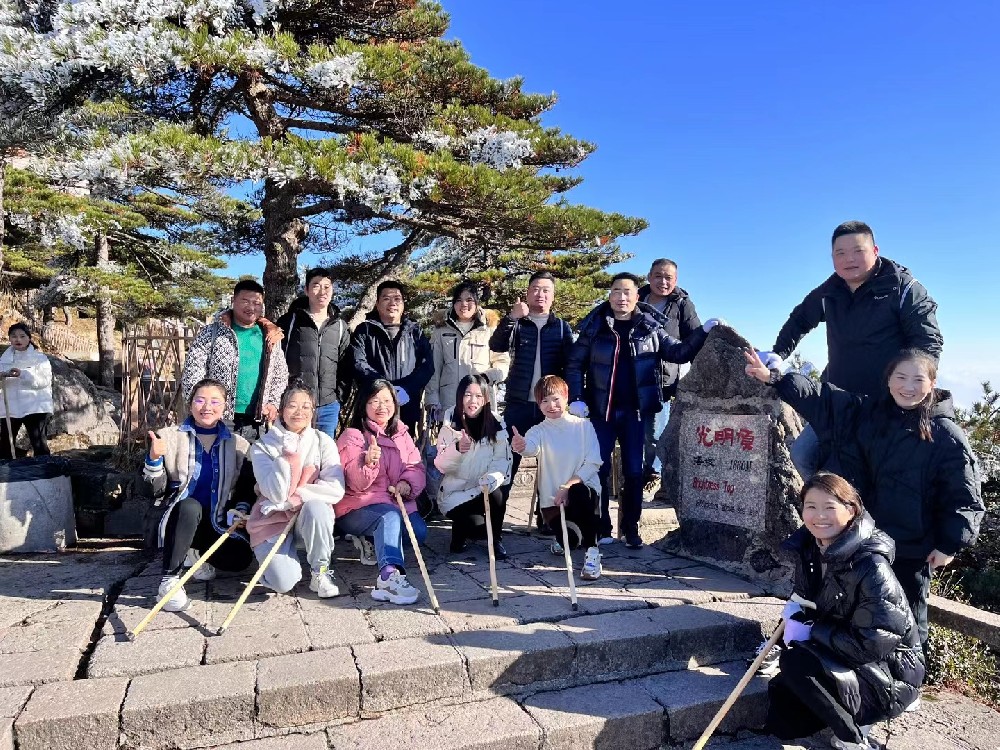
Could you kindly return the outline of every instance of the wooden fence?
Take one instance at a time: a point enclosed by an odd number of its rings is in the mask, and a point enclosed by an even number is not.
[[[123,404],[120,428],[120,440],[122,444],[129,444],[145,438],[148,431],[181,421],[186,415],[186,408],[180,390],[180,384],[185,355],[197,332],[197,327],[166,321],[152,321],[146,324],[127,326],[123,332],[122,347],[122,388]]]

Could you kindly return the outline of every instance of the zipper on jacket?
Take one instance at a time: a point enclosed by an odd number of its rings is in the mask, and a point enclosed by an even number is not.
[[[609,398],[606,412],[605,421],[610,423],[610,415],[612,407],[615,378],[617,370],[618,358],[620,350],[620,337],[612,324],[609,326],[616,340],[611,376],[609,383]]]

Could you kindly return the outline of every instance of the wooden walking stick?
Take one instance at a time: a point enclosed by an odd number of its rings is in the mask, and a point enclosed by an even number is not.
[[[288,534],[291,530],[298,516],[297,510],[288,521],[274,544],[258,567],[233,607],[217,631],[217,635],[222,635],[229,626],[259,580],[267,569],[276,553],[283,544]]]
[[[134,640],[145,628],[165,605],[184,585],[203,564],[216,552],[235,530],[244,525],[245,520],[239,520],[227,529],[195,562],[170,590],[159,600],[153,608],[130,633],[130,640]]]
[[[395,496],[407,530],[415,556],[416,556],[423,579],[426,586],[431,603],[435,613],[440,613],[440,607],[421,553],[417,539],[410,520],[406,511],[403,499],[395,487],[388,488]]]
[[[764,645],[755,659],[739,682],[693,746],[691,750],[702,750],[723,719],[727,714],[755,674],[772,648],[776,645],[784,632],[785,620],[782,619],[770,638]]]
[[[491,519],[491,510],[488,491],[484,488],[483,492],[485,512],[485,518],[487,538],[492,601],[495,607],[499,607],[498,590],[498,585],[496,569],[496,562],[494,548],[494,540]]]
[[[13,433],[10,413],[10,409],[6,386],[6,372],[4,377],[0,378],[0,389],[2,389],[3,404],[5,411],[5,419],[10,448],[11,460],[16,459],[15,448],[15,436]]]
[[[571,557],[567,526],[564,505],[559,505],[560,517],[563,541],[563,546],[569,586],[572,610],[578,610],[577,596],[574,577],[573,565]]]

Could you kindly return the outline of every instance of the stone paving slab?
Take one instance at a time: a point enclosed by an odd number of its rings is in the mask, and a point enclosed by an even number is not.
[[[497,698],[488,701],[454,706],[441,706],[386,716],[371,721],[327,729],[332,750],[412,750],[427,748],[438,750],[538,750],[541,734],[540,728],[516,702],[505,698]]]
[[[87,678],[95,678],[118,676],[132,677],[172,669],[202,665],[207,639],[197,630],[189,628],[144,631],[132,642],[123,634],[104,635],[98,642],[88,663]]]
[[[208,664],[237,661],[242,662],[263,658],[304,652],[309,650],[310,642],[304,624],[296,611],[295,616],[282,619],[263,619],[256,621],[245,622],[238,616],[222,635],[213,635],[206,639],[204,662]]]
[[[408,606],[402,606],[372,601],[372,608],[366,613],[377,640],[395,640],[441,634],[449,632],[448,626],[444,622],[426,603],[426,592],[416,604]]]
[[[546,623],[533,623],[484,631],[468,631],[452,635],[451,639],[466,663],[473,690],[489,690],[503,692],[534,683],[561,679],[571,675],[575,648],[570,638],[555,625]]]
[[[543,730],[542,750],[577,750],[581,748],[593,748],[597,750],[658,750],[663,738],[663,707],[649,696],[627,684],[610,683],[598,685],[591,685],[534,695],[523,701],[524,708]]]
[[[257,672],[257,720],[264,724],[281,727],[291,727],[316,723],[328,723],[339,719],[358,716],[360,712],[360,678],[353,654],[349,648],[343,647],[323,651],[283,656],[259,660]]]
[[[23,707],[34,689],[30,686],[18,686],[16,687],[10,687],[0,688],[0,718],[12,718],[17,717]]]
[[[444,642],[430,642],[422,637],[354,647],[354,657],[360,673],[362,710],[368,715],[442,699],[458,697],[469,690],[463,658],[452,644]]]
[[[122,743],[133,747],[154,748],[192,747],[205,744],[206,737],[225,743],[254,738],[255,687],[257,666],[255,661],[201,666],[135,677],[129,686],[121,712]]]
[[[311,734],[296,734],[223,745],[213,746],[207,750],[328,750],[327,736],[323,731]]]
[[[12,718],[0,718],[0,750],[15,750],[13,735],[13,726],[14,722]]]
[[[518,625],[522,622],[521,615],[513,608],[513,602],[524,597],[508,596],[499,596],[499,606],[493,606],[492,599],[488,598],[441,603],[441,619],[451,632],[458,633],[467,631],[488,630]]]
[[[718,600],[730,600],[764,595],[765,591],[763,587],[732,574],[706,566],[697,566],[677,570],[671,573],[672,578],[696,589],[710,593]]]
[[[312,650],[318,650],[358,644],[374,643],[376,639],[366,616],[356,600],[350,596],[343,594],[340,596],[323,600],[303,597],[299,599],[300,612]]]
[[[36,689],[14,725],[19,750],[77,750],[81,747],[112,748],[117,745],[119,728],[119,713],[128,680],[120,678],[81,680],[43,685]]]
[[[39,685],[54,682],[71,680],[76,672],[82,657],[79,649],[53,650],[26,652],[0,655],[0,687],[8,687],[18,685]]]

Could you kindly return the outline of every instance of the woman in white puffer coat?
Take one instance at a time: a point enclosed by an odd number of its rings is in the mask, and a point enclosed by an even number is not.
[[[447,411],[438,438],[435,465],[443,474],[438,499],[439,508],[452,522],[451,552],[464,551],[468,539],[486,539],[484,492],[489,498],[495,553],[498,560],[508,557],[501,541],[501,530],[506,507],[500,488],[510,482],[512,455],[506,429],[494,414],[490,404],[488,379],[485,375],[469,374],[460,380],[456,393],[457,406]]]
[[[44,435],[49,415],[53,413],[52,380],[52,369],[48,358],[32,345],[29,327],[23,323],[16,323],[9,328],[10,347],[0,356],[0,376],[5,397],[0,400],[0,417],[3,417],[0,429],[0,459],[11,459],[11,444],[16,438],[22,424],[26,427],[34,456],[45,456],[51,454]],[[12,436],[7,435],[8,417]]]

